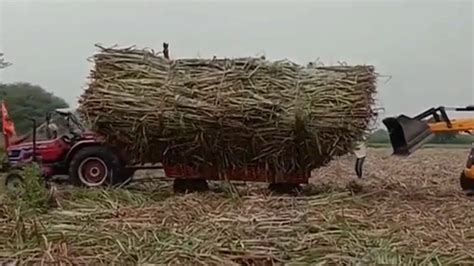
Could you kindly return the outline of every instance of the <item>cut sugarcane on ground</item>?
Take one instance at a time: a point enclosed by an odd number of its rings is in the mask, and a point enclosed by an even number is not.
[[[91,70],[90,83],[81,98],[80,112],[92,123],[93,130],[106,136],[109,143],[116,147],[124,147],[133,162],[164,162],[170,164],[179,163],[214,166],[219,170],[235,167],[259,166],[274,172],[285,174],[296,169],[310,170],[328,163],[332,158],[352,151],[356,142],[365,136],[376,115],[373,104],[376,91],[376,76],[373,66],[361,66],[303,67],[288,61],[272,62],[259,58],[213,59],[188,59],[168,60],[149,51],[136,49],[110,49],[101,47],[98,53],[93,56],[95,67]]]
[[[353,186],[352,157],[345,156],[314,172],[310,187],[299,196],[279,196],[269,194],[268,190],[253,183],[238,187],[240,196],[229,193],[223,182],[217,182],[211,192],[182,195],[173,195],[170,182],[153,182],[131,185],[126,189],[105,190],[57,187],[57,206],[44,213],[26,216],[7,205],[2,205],[0,213],[0,261],[57,262],[94,265],[116,263],[127,264],[146,263],[182,265],[186,264],[227,265],[251,263],[255,265],[288,264],[314,264],[324,261],[331,265],[351,264],[420,265],[474,265],[474,198],[467,197],[459,188],[459,170],[469,149],[430,149],[420,150],[408,159],[392,157],[388,149],[369,149],[366,171],[367,177]]]

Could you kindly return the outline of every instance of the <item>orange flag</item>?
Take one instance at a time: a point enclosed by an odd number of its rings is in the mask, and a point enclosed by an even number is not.
[[[2,117],[2,125],[3,133],[5,137],[9,138],[14,135],[16,135],[15,127],[13,121],[10,120],[8,114],[4,101],[3,100],[1,105]]]

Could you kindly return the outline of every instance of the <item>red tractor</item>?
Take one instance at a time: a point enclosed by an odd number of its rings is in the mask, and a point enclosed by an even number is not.
[[[188,190],[200,191],[207,190],[207,180],[221,180],[221,177],[216,170],[211,167],[194,167],[187,165],[153,165],[149,166],[137,165],[127,165],[126,156],[118,149],[105,145],[103,137],[96,133],[90,131],[81,121],[74,111],[65,109],[59,109],[48,114],[44,123],[38,127],[33,120],[33,129],[29,134],[16,138],[7,135],[4,128],[5,145],[7,154],[7,161],[2,169],[9,171],[6,180],[6,187],[10,190],[15,190],[24,182],[18,171],[14,171],[34,162],[41,166],[43,179],[49,180],[66,175],[72,184],[90,187],[123,185],[132,181],[135,171],[141,169],[154,169],[163,168],[166,176],[174,179],[174,191],[182,192]],[[296,172],[285,177],[281,180],[263,169],[257,168],[248,168],[246,169],[230,169],[226,174],[228,180],[234,180],[271,183],[271,188],[286,190],[308,182],[310,172]],[[9,122],[4,120],[4,125]]]
[[[9,171],[5,181],[7,188],[18,185],[22,180],[17,171],[11,171],[25,166],[36,161],[41,167],[43,177],[47,180],[57,176],[68,176],[72,184],[92,187],[106,185],[113,185],[127,183],[132,179],[135,169],[125,167],[126,163],[118,150],[103,145],[103,138],[97,134],[86,129],[74,112],[66,109],[59,109],[48,114],[45,123],[37,127],[33,120],[33,130],[28,134],[18,138],[4,135],[5,139],[5,148],[7,155],[7,161],[4,165],[4,169]]]

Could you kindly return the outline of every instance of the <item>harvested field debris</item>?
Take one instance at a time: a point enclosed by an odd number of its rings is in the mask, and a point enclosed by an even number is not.
[[[102,48],[93,58],[95,66],[90,75],[91,81],[81,98],[79,111],[92,123],[93,130],[106,136],[109,143],[116,147],[124,147],[134,162],[150,162],[181,163],[213,166],[220,170],[235,167],[257,166],[278,173],[287,173],[296,169],[310,170],[325,164],[332,158],[352,151],[355,142],[364,137],[376,114],[373,108],[376,78],[373,66],[361,66],[303,67],[288,61],[270,62],[261,58],[211,59],[187,59],[169,60],[150,51],[131,48],[121,49]]]
[[[0,261],[19,261],[32,263],[55,262],[82,264],[136,264],[153,263],[181,265],[185,264],[226,265],[293,265],[325,263],[332,265],[350,264],[355,265],[474,265],[474,198],[465,196],[459,187],[457,178],[468,150],[420,150],[409,159],[390,157],[390,150],[369,150],[366,172],[368,176],[354,187],[351,157],[345,157],[332,161],[329,166],[315,171],[311,186],[300,196],[293,197],[272,195],[255,183],[238,188],[241,196],[237,198],[220,191],[173,196],[169,183],[136,184],[126,189],[107,190],[70,188],[58,188],[57,196],[58,206],[45,213],[26,216],[4,204],[0,209]]]

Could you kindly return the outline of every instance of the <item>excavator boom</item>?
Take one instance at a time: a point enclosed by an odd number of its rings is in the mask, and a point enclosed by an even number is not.
[[[433,133],[452,132],[470,132],[474,131],[474,118],[467,118],[465,119],[459,119],[451,120],[451,127],[447,127],[446,122],[427,123]]]

